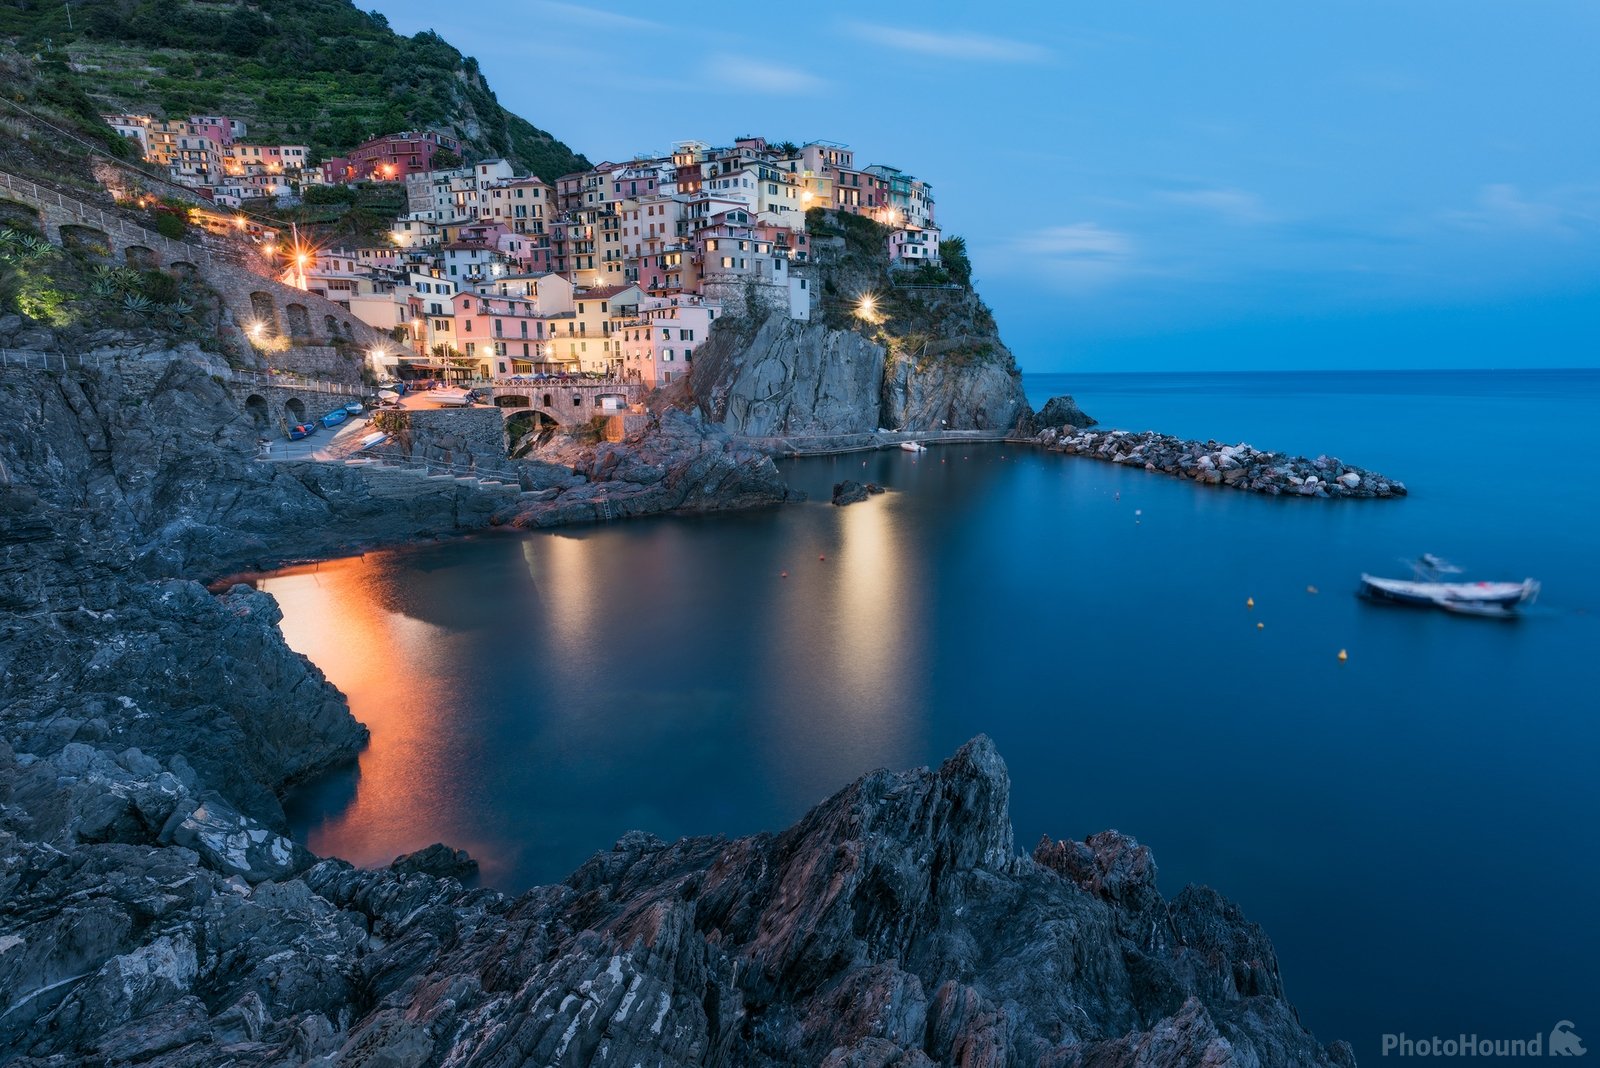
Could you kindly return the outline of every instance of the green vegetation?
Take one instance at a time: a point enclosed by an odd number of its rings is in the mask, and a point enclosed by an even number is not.
[[[990,310],[971,287],[972,266],[963,237],[951,237],[939,243],[942,263],[890,271],[887,244],[891,229],[862,216],[813,208],[806,217],[822,291],[822,318],[831,328],[863,331],[886,348],[889,365],[907,359],[921,369],[935,362],[959,366],[1011,359],[999,342],[997,326]],[[871,305],[862,303],[870,295]]]
[[[308,187],[302,191],[302,204],[282,209],[269,202],[249,202],[248,207],[254,215],[274,220],[286,229],[292,224],[299,226],[303,240],[320,247],[348,244],[367,245],[382,243],[386,238],[394,217],[404,212],[406,205],[404,188],[398,182],[368,182],[350,186]]]
[[[63,99],[88,120],[101,111],[149,111],[173,118],[195,113],[224,114],[246,120],[250,138],[309,144],[315,159],[349,150],[368,138],[407,129],[437,127],[460,135],[470,156],[503,156],[549,181],[589,164],[547,133],[503,109],[473,60],[430,31],[409,38],[393,33],[382,15],[360,11],[348,0],[274,0],[270,5],[231,0],[74,0],[70,7],[59,0],[14,0],[0,6],[0,38],[10,38],[23,52],[40,54],[44,66],[65,73],[69,58],[75,72],[57,92],[93,100],[85,112],[82,99]],[[106,145],[121,139],[96,121]]]
[[[17,313],[42,325],[58,329],[119,327],[148,329],[176,339],[216,344],[220,305],[213,293],[186,277],[130,266],[115,266],[108,262],[103,248],[84,244],[56,247],[22,224],[0,228],[0,314]]]

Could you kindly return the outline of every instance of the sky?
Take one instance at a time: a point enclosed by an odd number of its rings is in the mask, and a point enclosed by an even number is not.
[[[479,62],[502,103],[597,162],[665,152],[675,140],[834,140],[854,147],[858,164],[893,164],[934,184],[940,227],[968,239],[978,287],[1026,372],[1068,371],[1600,366],[1600,4],[1592,0],[1136,0],[1042,3],[791,4],[569,3],[552,0],[476,0],[467,8],[421,0],[367,0],[402,34],[432,28]]]

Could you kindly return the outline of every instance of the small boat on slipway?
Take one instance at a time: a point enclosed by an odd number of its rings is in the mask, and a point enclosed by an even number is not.
[[[1504,619],[1515,618],[1517,606],[1535,601],[1540,590],[1540,583],[1531,578],[1518,582],[1446,582],[1445,576],[1461,574],[1463,570],[1432,554],[1426,554],[1410,563],[1415,577],[1410,580],[1382,578],[1363,573],[1361,594],[1370,600],[1439,608],[1457,614]]]

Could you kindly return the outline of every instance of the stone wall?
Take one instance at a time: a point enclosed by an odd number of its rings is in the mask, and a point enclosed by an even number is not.
[[[249,340],[267,341],[267,363],[278,364],[271,349],[285,341],[294,348],[340,341],[364,348],[385,340],[387,336],[358,320],[342,307],[319,296],[282,283],[259,272],[245,248],[213,248],[201,243],[168,239],[112,212],[19,177],[0,172],[0,200],[34,212],[37,223],[48,239],[59,244],[71,234],[104,246],[114,262],[193,272],[221,298],[243,352]]]
[[[460,408],[387,410],[374,413],[374,426],[390,433],[391,441],[383,448],[410,459],[458,467],[497,470],[507,466],[507,447],[504,414],[498,408]]]

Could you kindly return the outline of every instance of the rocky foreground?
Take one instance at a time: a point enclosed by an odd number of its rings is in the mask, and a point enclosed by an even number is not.
[[[1312,459],[1256,449],[1247,444],[1223,445],[1215,441],[1197,442],[1155,432],[1134,433],[1122,430],[1092,431],[1069,425],[1042,429],[1031,440],[1049,450],[1139,467],[1203,483],[1271,495],[1292,495],[1326,498],[1393,498],[1408,495],[1404,483],[1324,455]]]
[[[566,881],[513,898],[460,885],[461,857],[435,848],[379,872],[293,855],[276,873],[240,868],[254,831],[210,832],[193,801],[182,764],[92,741],[72,742],[47,755],[0,748],[0,789],[6,797],[0,935],[0,1058],[16,1066],[122,1063],[158,1065],[1013,1065],[1092,1066],[1352,1065],[1347,1045],[1320,1046],[1294,1017],[1268,939],[1213,890],[1189,887],[1168,903],[1158,894],[1149,850],[1113,831],[1083,841],[1042,842],[1031,858],[1013,853],[1006,770],[990,742],[979,737],[935,771],[871,774],[837,794],[783,834],[664,842],[637,832],[598,854]]]

